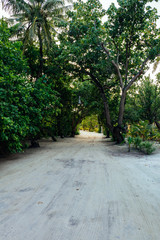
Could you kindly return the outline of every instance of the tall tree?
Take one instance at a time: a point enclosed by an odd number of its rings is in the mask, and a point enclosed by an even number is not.
[[[63,19],[63,16],[64,10],[68,9],[65,5],[65,4],[64,0],[9,0],[2,0],[4,10],[10,10],[13,14],[13,18],[14,22],[18,23],[17,26],[17,33],[22,33],[23,36],[24,46],[29,40],[38,39],[39,45],[39,52],[40,56],[39,61],[40,66],[39,67],[39,76],[42,76],[43,70],[43,66],[44,62],[43,57],[43,52],[44,44],[48,47],[50,46],[53,32],[55,32],[55,26],[56,22]]]
[[[124,111],[127,92],[130,88],[144,73],[148,63],[153,61],[158,54],[160,54],[160,32],[156,25],[156,21],[158,17],[156,13],[156,9],[151,9],[151,7],[146,7],[146,5],[150,0],[141,1],[137,0],[118,0],[119,7],[117,9],[114,4],[111,5],[107,12],[108,19],[106,23],[102,24],[101,18],[106,14],[98,0],[89,0],[85,3],[81,0],[74,4],[74,11],[69,13],[70,22],[67,31],[68,36],[65,39],[65,49],[66,55],[73,66],[73,69],[89,76],[91,81],[96,85],[100,92],[104,105],[106,120],[106,124],[112,133],[114,138],[120,143],[123,139],[122,135],[120,132],[122,128]],[[116,120],[117,127],[115,127],[115,121],[111,120],[109,102],[112,98],[110,92],[113,87],[116,93],[119,91],[119,113]]]
[[[135,82],[143,75],[148,63],[153,61],[160,53],[160,43],[159,39],[160,35],[160,32],[156,25],[156,21],[158,18],[156,9],[153,9],[149,6],[145,5],[151,1],[128,0],[130,1],[118,0],[119,8],[116,8],[114,4],[111,5],[107,12],[108,17],[108,21],[105,23],[105,27],[108,34],[106,40],[101,43],[102,47],[104,51],[111,60],[112,64],[115,68],[119,79],[119,83],[121,90],[121,99],[119,111],[118,121],[118,125],[121,126],[123,122],[123,118],[125,102],[127,92],[133,84]]]

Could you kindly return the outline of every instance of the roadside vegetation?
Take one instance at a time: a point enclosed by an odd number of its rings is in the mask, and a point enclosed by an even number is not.
[[[91,132],[95,132],[100,133],[101,131],[101,126],[98,121],[98,116],[96,115],[92,115],[87,117],[81,122],[79,129],[80,128],[82,130]]]
[[[19,152],[29,145],[33,147],[39,146],[38,139],[50,137],[55,141],[57,136],[63,137],[74,136],[78,133],[78,128],[86,130],[100,132],[102,127],[107,137],[111,136],[116,143],[123,143],[127,137],[129,148],[132,146],[148,154],[154,152],[153,141],[160,141],[160,73],[156,74],[158,79],[154,80],[149,77],[143,76],[153,62],[154,68],[158,68],[160,52],[160,30],[157,26],[158,15],[156,9],[149,6],[150,0],[117,0],[120,7],[116,8],[112,3],[108,10],[104,10],[98,0],[78,1],[74,3],[52,0],[29,1],[21,0],[2,0],[3,8],[11,13],[10,19],[0,19],[0,154],[11,152]],[[108,19],[103,21],[104,15]]]

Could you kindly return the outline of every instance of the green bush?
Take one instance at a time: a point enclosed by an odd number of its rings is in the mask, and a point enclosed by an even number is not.
[[[90,115],[92,116],[87,116],[82,122],[80,126],[83,130],[86,130],[92,132],[99,132],[99,128],[98,130],[99,125],[97,117],[97,115]]]
[[[59,98],[58,93],[54,91],[54,87],[52,83],[49,83],[47,78],[43,76],[35,82],[30,82],[26,73],[28,68],[26,62],[23,58],[22,49],[22,43],[18,41],[19,42],[9,41],[10,35],[10,31],[6,23],[2,19],[0,22],[0,153],[13,152],[18,152],[22,151],[23,146],[22,142],[23,142],[27,139],[33,140],[44,136],[44,131],[42,130],[47,128],[48,133],[52,132],[54,122],[56,117],[59,112]]]
[[[139,136],[134,138],[133,139],[133,143],[136,149],[139,149],[139,147],[142,141],[142,140]]]
[[[152,124],[151,126],[147,120],[145,121],[141,121],[143,120],[139,121],[139,123],[131,125],[129,132],[129,136],[130,135],[135,138],[135,137],[139,137],[143,139],[144,140],[142,141],[147,140],[151,138],[152,128]]]
[[[147,141],[141,141],[143,140],[139,137],[132,138],[130,135],[127,140],[129,145],[128,151],[130,152],[130,147],[133,142],[134,147],[138,150],[147,154],[148,155],[150,155],[154,150],[155,152],[155,147],[153,147],[153,144],[151,142]]]
[[[155,147],[154,149],[153,144],[147,141],[143,141],[145,142],[141,142],[139,146],[139,150],[147,154],[148,155],[150,155],[154,150],[155,152]]]

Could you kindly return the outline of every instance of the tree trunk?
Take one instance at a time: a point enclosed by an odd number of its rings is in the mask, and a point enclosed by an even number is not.
[[[53,136],[51,137],[54,142],[56,142],[58,140]]]
[[[72,126],[71,137],[75,137],[78,124],[80,123],[83,118],[81,117],[80,117],[77,119],[75,119],[75,115],[72,120]]]
[[[114,141],[115,141],[119,144],[123,142],[124,140],[124,138],[122,134],[123,130],[121,126],[122,124],[119,126],[119,125],[115,127],[112,126],[110,118],[109,107],[107,101],[107,100],[104,93],[102,91],[101,93],[104,105],[105,114],[106,120],[106,124],[110,131],[111,131]],[[121,108],[120,112],[121,111],[120,117],[121,115],[121,121],[123,121],[123,117],[124,109],[123,101],[125,101],[125,97],[123,96],[121,103],[122,110]]]
[[[125,132],[125,128],[124,130],[122,126],[123,122],[123,119],[125,106],[126,94],[126,90],[123,89],[122,92],[120,104],[119,110],[118,121],[118,126],[114,127],[113,129],[113,133],[112,133],[114,141],[115,141],[119,144],[123,142],[124,140],[123,134],[121,133]]]
[[[110,131],[108,129],[106,133],[106,138],[109,138],[110,136]]]
[[[106,121],[106,125],[112,133],[113,129],[111,122],[109,108],[108,102],[106,97],[105,94],[103,87],[99,81],[97,79],[92,73],[86,72],[92,79],[92,81],[96,86],[98,88],[102,98],[104,106],[104,109]]]
[[[105,116],[106,120],[106,125],[109,129],[110,130],[114,140],[115,141],[119,144],[124,141],[124,136],[123,138],[122,132],[123,130],[121,126],[122,124],[115,127],[112,126],[110,117],[109,108],[105,94],[102,91],[101,93],[104,105]],[[122,102],[121,100],[121,107],[123,108],[119,110],[121,111],[120,113],[121,119],[120,117],[121,122],[123,121],[123,117],[124,109],[123,100]],[[122,101],[124,98],[125,101],[124,96],[123,96]]]
[[[123,142],[124,140],[124,136],[123,138],[122,132],[124,132],[124,129],[122,127],[124,111],[125,100],[126,98],[126,91],[123,91],[122,93],[120,105],[119,112],[118,122],[118,126],[114,127],[112,126],[110,117],[109,108],[105,94],[102,90],[101,92],[101,95],[103,100],[104,106],[105,116],[106,120],[106,124],[110,131],[111,131],[114,141],[115,141],[119,144]]]
[[[61,119],[60,121],[61,116],[58,116],[57,119],[57,135],[61,137],[62,138],[64,138],[63,132],[64,133],[62,124],[61,123]]]
[[[118,126],[117,127],[113,127],[111,122],[109,108],[108,102],[106,97],[105,94],[103,87],[100,82],[96,79],[92,73],[87,74],[90,75],[93,81],[98,88],[100,92],[103,101],[104,107],[104,109],[106,121],[106,125],[107,127],[110,131],[113,137],[114,141],[117,141],[115,142],[120,143],[124,141],[124,139],[122,133],[123,132],[122,125],[124,112],[124,108],[126,96],[126,91],[127,90],[123,89],[121,99],[119,111],[118,124]]]
[[[117,126],[113,128],[113,132],[112,134],[114,141],[117,141],[115,142],[119,144],[122,143],[124,140],[124,138],[122,134],[122,128],[118,126]]]
[[[126,90],[123,89],[122,92],[120,104],[119,110],[118,123],[119,126],[122,126],[123,122],[124,111],[125,107],[126,94]]]
[[[40,56],[40,60],[39,58],[40,62],[39,71],[38,77],[41,77],[43,72],[43,44],[41,34],[41,30],[39,25],[38,27],[38,36],[40,48],[39,50]]]
[[[157,121],[155,121],[155,123],[159,131],[160,131],[160,123]]]
[[[98,87],[103,101],[104,107],[104,111],[105,115],[106,123],[107,128],[112,132],[113,132],[113,127],[111,123],[109,108],[109,107],[106,96],[105,97],[105,93],[102,86],[99,84]]]
[[[76,127],[75,129],[73,128],[71,132],[71,136],[69,137],[75,137],[76,131]]]
[[[35,148],[40,147],[39,143],[35,140],[33,139],[32,138],[30,148]]]
[[[106,98],[105,94],[103,93],[101,93],[104,105],[104,109],[106,121],[106,124],[110,131],[111,131],[112,133],[113,129],[111,122],[109,108]]]

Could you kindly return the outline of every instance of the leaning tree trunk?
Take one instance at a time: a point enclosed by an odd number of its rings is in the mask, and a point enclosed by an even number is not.
[[[123,124],[123,120],[125,105],[126,95],[126,91],[124,90],[122,90],[122,92],[120,104],[119,110],[118,121],[118,126],[114,127],[113,130],[113,139],[118,143],[120,143],[124,141],[124,138],[122,132],[124,132],[124,129],[122,125]]]
[[[79,116],[78,120],[77,118],[76,120],[76,116],[73,116],[72,123],[72,127],[71,125],[72,128],[71,133],[71,137],[75,137],[78,124],[82,121],[83,117],[84,116]]]
[[[102,98],[104,106],[104,111],[105,115],[106,123],[107,128],[111,131],[112,134],[113,131],[113,127],[111,123],[110,113],[109,108],[108,102],[104,91],[103,87],[99,81],[93,76],[94,75],[90,73],[89,75],[90,75],[94,83],[98,88]]]
[[[106,125],[109,129],[112,133],[113,132],[113,128],[111,122],[109,109],[109,105],[108,105],[106,97],[104,92],[101,92],[102,100],[103,98],[104,109],[106,121]]]
[[[114,140],[118,143],[121,143],[124,139],[123,135],[122,134],[123,129],[122,128],[123,118],[124,112],[124,108],[126,96],[126,89],[123,89],[121,97],[120,107],[119,110],[118,125],[117,127],[113,127],[112,123],[111,123],[109,107],[107,99],[105,95],[105,93],[102,85],[101,84],[93,74],[87,72],[88,75],[91,76],[92,80],[98,88],[100,92],[103,101],[104,107],[105,117],[106,121],[106,125],[107,127],[110,131],[112,135]]]
[[[38,27],[38,36],[40,48],[39,51],[40,55],[39,62],[40,60],[39,71],[38,77],[41,77],[43,72],[43,44],[41,34],[40,24]]]

